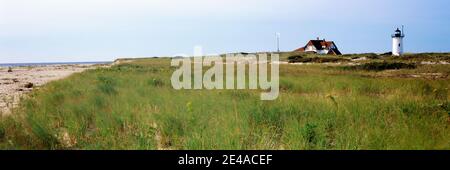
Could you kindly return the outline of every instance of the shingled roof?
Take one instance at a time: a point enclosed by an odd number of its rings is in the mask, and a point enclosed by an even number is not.
[[[337,49],[330,49],[327,54],[330,55],[342,55],[342,53]]]

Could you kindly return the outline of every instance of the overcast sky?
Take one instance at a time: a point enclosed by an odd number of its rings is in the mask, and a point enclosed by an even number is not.
[[[391,34],[397,26],[405,25],[405,52],[450,52],[450,19],[449,0],[290,0],[116,0],[0,0],[0,63],[31,62],[101,61],[110,61],[120,57],[138,57],[183,54],[191,55],[195,45],[201,45],[205,53],[272,51],[276,49],[275,32],[281,33],[281,50],[290,51],[304,45],[309,40],[318,37],[334,41],[343,53],[379,52],[391,51]]]

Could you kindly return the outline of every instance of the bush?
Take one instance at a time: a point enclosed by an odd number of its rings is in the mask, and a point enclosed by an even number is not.
[[[359,54],[345,54],[341,56],[346,57],[348,57],[352,59],[356,59],[364,57],[370,59],[378,59],[380,56],[374,53],[363,53]]]
[[[290,56],[288,57],[288,61],[289,63],[293,63],[300,62],[304,57],[300,55],[293,55],[295,56]]]
[[[290,63],[329,63],[344,62],[349,61],[348,59],[337,57],[305,57],[298,55],[294,56],[292,56],[288,57],[289,64]]]
[[[145,67],[141,65],[136,64],[124,63],[125,64],[121,64],[111,67],[112,70],[122,72],[127,72],[132,71],[141,72],[154,71],[154,68]]]
[[[337,62],[343,62],[348,61],[348,59],[342,58],[326,57],[314,57],[313,59],[312,57],[312,62],[320,63]]]
[[[393,60],[408,61],[413,61],[417,62],[424,61],[443,61],[450,62],[450,53],[418,53],[416,54],[405,54],[401,56],[385,56],[385,58]]]
[[[114,67],[117,68],[118,70],[122,70],[137,69],[143,69],[144,67],[140,65],[135,64],[131,64],[127,63],[125,64],[121,64]]]
[[[369,59],[379,59],[379,55],[378,55],[374,53],[370,53],[365,56],[365,57]]]
[[[371,63],[366,63],[361,65],[351,66],[347,66],[341,67],[345,70],[359,70],[378,71],[388,70],[397,69],[415,69],[417,66],[415,64],[411,63],[391,62],[369,62]]]

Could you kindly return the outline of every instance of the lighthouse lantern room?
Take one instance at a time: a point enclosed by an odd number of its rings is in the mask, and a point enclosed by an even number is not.
[[[401,31],[398,27],[394,34],[392,34],[392,43],[393,41],[392,48],[392,55],[397,56],[399,56],[403,54],[403,48],[404,44],[403,43],[403,39],[405,36],[403,32],[403,25]]]

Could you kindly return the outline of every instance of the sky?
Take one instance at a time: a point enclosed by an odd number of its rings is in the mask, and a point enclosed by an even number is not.
[[[305,45],[308,40],[319,38],[334,41],[342,53],[387,52],[391,50],[391,35],[398,26],[405,25],[405,52],[450,52],[450,0],[444,0],[308,0],[0,0],[0,63],[56,62],[108,61],[123,57],[173,56],[179,54],[193,55],[195,46],[202,46],[204,54],[216,54],[232,52],[276,51],[276,33],[280,33],[280,47],[282,51],[290,51]]]

